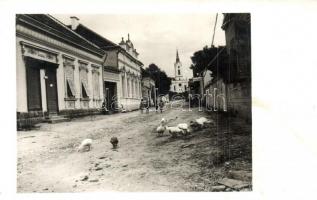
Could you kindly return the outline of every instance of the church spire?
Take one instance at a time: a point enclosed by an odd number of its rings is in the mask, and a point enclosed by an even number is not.
[[[178,50],[177,48],[176,57],[176,62],[180,62],[178,51]]]

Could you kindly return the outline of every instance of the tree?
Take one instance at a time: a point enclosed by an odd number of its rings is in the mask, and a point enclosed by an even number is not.
[[[167,76],[167,74],[156,65],[153,63],[152,62],[145,70],[149,75],[155,82],[155,87],[158,88],[158,93],[161,94],[165,95],[166,94],[169,92],[171,83],[171,79]]]
[[[209,63],[217,54],[217,48],[214,47],[208,48],[206,45],[202,50],[196,51],[191,58],[193,64],[192,64],[190,68],[193,70],[193,76],[195,77],[200,76],[196,74],[199,74],[205,70]]]
[[[196,52],[194,54],[191,58],[193,64],[189,67],[193,70],[193,76],[195,77],[200,76],[202,72],[206,69],[212,71],[214,78],[222,78],[225,82],[228,81],[229,77],[230,70],[229,69],[229,56],[227,53],[226,48],[222,46],[216,47],[212,47],[208,48],[207,46],[203,48],[203,49]]]

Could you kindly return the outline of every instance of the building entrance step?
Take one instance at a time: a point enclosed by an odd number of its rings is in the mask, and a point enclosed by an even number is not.
[[[49,118],[45,120],[47,122],[53,124],[57,123],[70,121],[70,119],[63,116],[53,115],[51,116],[49,116]]]

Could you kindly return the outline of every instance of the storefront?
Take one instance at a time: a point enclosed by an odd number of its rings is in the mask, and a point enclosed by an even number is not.
[[[92,109],[96,111],[101,108],[103,96],[102,63],[104,52],[100,49],[78,35],[65,25],[48,15],[17,15],[16,28],[16,55],[17,63],[16,67],[17,79],[17,107],[18,119],[29,118],[35,118],[38,120],[55,116],[67,116],[70,114],[77,114],[92,113]]]

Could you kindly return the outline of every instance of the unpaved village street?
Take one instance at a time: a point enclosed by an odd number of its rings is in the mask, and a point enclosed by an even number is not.
[[[149,114],[142,114],[138,111],[108,115],[91,116],[55,124],[41,124],[40,129],[28,131],[18,131],[17,141],[18,155],[17,178],[17,192],[76,192],[99,191],[212,191],[212,186],[217,185],[216,181],[228,175],[228,170],[243,170],[251,173],[251,141],[250,130],[236,128],[232,129],[226,125],[221,125],[192,133],[188,136],[181,136],[172,139],[166,131],[163,137],[158,137],[155,131],[162,117],[172,120],[167,124],[171,126],[186,122],[187,123],[194,119],[204,116],[210,119],[216,120],[216,114],[212,113],[208,115],[204,112],[199,112],[197,108],[193,108],[191,112],[171,109],[161,113],[150,112]],[[88,152],[77,152],[76,148],[82,140],[88,138],[93,139],[92,149]],[[110,141],[111,136],[116,136],[119,140],[119,149],[113,150]],[[251,190],[251,177],[243,177],[250,185],[246,190]],[[222,150],[233,149],[227,153]],[[226,134],[230,134],[231,138],[227,139]]]

